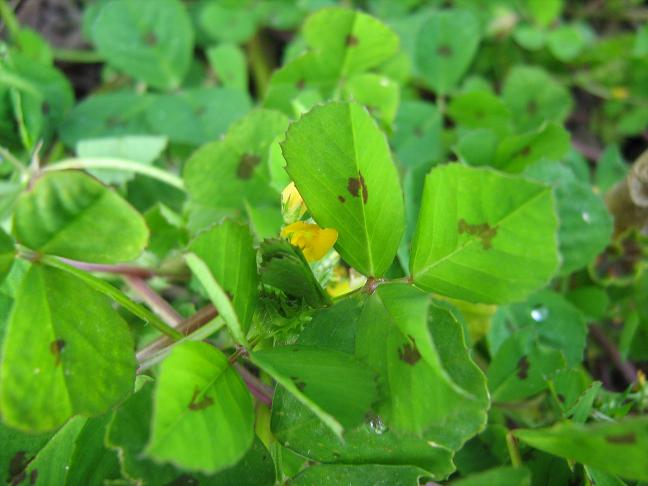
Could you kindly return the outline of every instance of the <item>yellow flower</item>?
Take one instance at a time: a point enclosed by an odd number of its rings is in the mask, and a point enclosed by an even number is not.
[[[629,92],[627,88],[623,86],[616,86],[611,89],[610,93],[612,98],[614,99],[621,100],[627,99],[629,95]]]
[[[337,265],[334,269],[331,279],[326,288],[327,291],[331,297],[339,297],[359,288],[363,286],[366,282],[366,277],[360,274],[353,269],[348,269],[342,265]]]
[[[303,200],[294,183],[292,182],[287,186],[285,187],[281,194],[282,206],[282,214],[285,222],[289,224],[299,220],[306,212],[307,208]]]
[[[301,221],[298,221],[283,228],[281,232],[281,237],[288,237],[291,244],[301,249],[307,261],[313,262],[323,258],[336,242],[338,235],[337,230],[330,228],[320,228],[318,225]]]

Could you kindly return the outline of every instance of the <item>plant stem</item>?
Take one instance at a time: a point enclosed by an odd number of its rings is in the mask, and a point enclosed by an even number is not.
[[[7,4],[6,0],[0,0],[0,17],[3,21],[7,27],[10,37],[16,37],[19,33],[20,29],[20,25],[11,7]]]
[[[154,313],[162,319],[168,324],[176,329],[182,322],[182,318],[170,304],[159,295],[141,278],[128,275],[121,277],[139,297],[152,309]]]
[[[109,297],[133,314],[146,322],[150,323],[157,330],[175,340],[183,338],[183,336],[180,332],[167,324],[150,311],[143,306],[133,301],[117,288],[85,271],[76,268],[62,261],[56,257],[48,255],[38,257],[38,261],[49,266],[66,272],[80,279],[93,288]]]
[[[9,162],[16,170],[22,174],[25,174],[28,170],[26,166],[19,161],[9,150],[2,146],[0,146],[0,157],[5,160]]]
[[[513,436],[513,431],[509,430],[506,435],[506,441],[507,447],[511,461],[513,467],[519,467],[522,465],[522,461],[519,450],[517,444],[517,439]]]
[[[104,59],[102,55],[95,51],[85,50],[63,49],[54,49],[54,56],[56,60],[64,62],[81,63],[100,63],[104,61]]]
[[[273,389],[269,386],[263,383],[243,366],[235,362],[234,366],[241,376],[251,393],[260,401],[268,406],[272,406]]]
[[[589,326],[589,332],[592,337],[600,346],[626,380],[628,384],[632,384],[634,382],[637,375],[637,370],[632,364],[625,361],[624,360],[615,344],[610,340],[599,326],[593,324]]]
[[[225,326],[223,319],[219,318],[212,318],[207,324],[203,325],[195,330],[190,334],[175,342],[166,339],[167,346],[156,348],[156,344],[159,340],[155,342],[151,345],[137,353],[137,359],[140,364],[137,372],[140,373],[160,362],[164,357],[168,355],[175,346],[186,341],[197,341],[205,339]]]
[[[97,158],[69,158],[43,168],[45,172],[61,170],[78,169],[107,169],[118,170],[137,173],[159,180],[180,190],[184,190],[184,184],[182,179],[178,176],[158,168],[127,160],[122,159],[95,157]]]
[[[264,36],[261,32],[257,32],[255,36],[249,41],[247,48],[249,60],[256,90],[257,99],[263,99],[273,71],[273,66],[270,60],[271,55],[270,48],[264,38]]]
[[[142,279],[148,279],[158,275],[154,271],[146,268],[133,265],[121,264],[100,264],[90,263],[59,257],[59,259],[65,263],[78,269],[90,272],[94,272],[123,275],[136,277]]]
[[[199,310],[189,318],[185,320],[177,326],[177,330],[186,336],[190,335],[197,330],[217,317],[218,313],[213,305],[209,304]],[[137,352],[137,358],[139,362],[143,362],[161,350],[173,344],[173,340],[166,336],[162,336]]]

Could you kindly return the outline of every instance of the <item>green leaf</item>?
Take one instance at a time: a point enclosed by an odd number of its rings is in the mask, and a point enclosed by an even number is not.
[[[300,250],[293,246],[286,240],[265,240],[261,245],[261,263],[260,270],[262,283],[282,290],[287,296],[302,299],[309,305],[313,307],[321,307],[330,303],[331,299],[317,281],[310,266]]]
[[[357,102],[367,107],[373,115],[386,126],[390,126],[394,120],[398,108],[399,96],[399,85],[385,76],[372,73],[366,73],[357,75],[349,79],[344,86],[345,99]]]
[[[206,51],[208,62],[220,82],[226,87],[238,89],[247,93],[248,85],[248,74],[245,54],[241,48],[234,44],[221,44],[210,48]]]
[[[5,66],[4,62],[1,68],[6,74],[13,75],[20,80],[20,85],[12,93],[12,100],[16,118],[19,123],[24,124],[25,133],[20,134],[25,148],[29,151],[33,149],[38,140],[50,140],[54,134],[57,127],[74,103],[74,93],[67,78],[56,68],[34,61],[28,57],[12,51]]]
[[[559,60],[563,62],[568,62],[574,60],[586,46],[587,40],[582,28],[576,25],[562,25],[550,31],[547,37],[547,45],[551,53]]]
[[[113,0],[100,4],[98,11],[92,19],[89,28],[93,43],[110,64],[139,80],[159,89],[173,89],[179,87],[188,70],[193,50],[193,34],[189,18],[182,3],[177,0],[138,0]]]
[[[144,484],[167,484],[185,477],[184,473],[169,464],[158,464],[142,455],[150,434],[151,424],[149,418],[153,409],[153,382],[148,376],[140,390],[135,393],[115,411],[106,432],[106,439],[108,446],[118,451],[121,463],[122,472],[126,477],[136,480],[142,480]],[[236,465],[210,476],[195,473],[191,475],[202,484],[213,486],[225,486],[242,482],[258,485],[273,485],[275,477],[274,467],[268,452],[258,439],[255,439],[251,448]]]
[[[533,430],[529,429],[517,429],[513,432],[519,440],[536,448],[628,479],[644,481],[648,480],[648,457],[646,453],[648,446],[648,419],[644,417],[634,417],[615,423],[604,423],[584,425],[567,422],[557,424],[553,427]]]
[[[86,139],[79,142],[76,146],[76,151],[79,158],[88,158],[107,157],[128,160],[150,166],[162,153],[166,148],[168,142],[167,137],[147,135],[129,135],[118,137],[104,137],[96,139]],[[94,169],[87,171],[106,184],[122,183],[134,179],[134,174],[124,171]]]
[[[491,165],[506,172],[517,173],[521,172],[528,166],[544,158],[554,160],[562,159],[570,149],[570,133],[561,126],[554,123],[549,123],[533,131],[508,137],[501,141],[497,147]]]
[[[380,377],[386,396],[379,404],[377,412],[383,422],[396,431],[415,434],[446,447],[457,449],[469,438],[477,433],[486,424],[486,413],[489,403],[484,376],[470,358],[464,343],[461,327],[448,311],[432,304],[428,295],[408,285],[400,284],[386,284],[380,286],[368,300],[361,315],[356,340],[356,352]]]
[[[171,353],[161,365],[155,395],[151,437],[144,453],[159,463],[170,463],[184,469],[211,474],[236,464],[245,454],[252,444],[254,435],[254,410],[252,398],[241,379],[230,365],[224,354],[211,345],[203,342],[185,342],[175,347]]]
[[[360,426],[345,430],[343,442],[315,413],[279,386],[275,392],[272,413],[272,432],[282,444],[309,458],[326,463],[413,465],[425,469],[434,480],[442,480],[455,470],[451,460],[453,452],[442,446],[414,436],[394,432],[374,413],[368,414]],[[297,342],[301,345],[318,347],[348,353],[350,357],[355,351],[356,330],[359,316],[367,297],[363,295],[354,295],[338,302],[331,307],[322,309],[299,337]]]
[[[391,143],[395,149],[399,161],[409,168],[432,162],[438,162],[441,158],[442,141],[441,143],[442,121],[442,116],[433,104],[417,100],[405,100],[400,104],[394,127],[394,132],[390,138]]]
[[[377,19],[366,14],[345,8],[335,7],[321,10],[307,19],[303,27],[303,36],[310,49],[317,53],[319,63],[324,71],[334,73],[338,79],[365,71],[382,63],[396,53],[399,42],[398,37],[392,30]]]
[[[225,322],[232,336],[236,342],[243,346],[247,346],[247,340],[236,311],[233,306],[229,296],[213,276],[209,267],[206,263],[193,253],[189,253],[185,255],[185,260],[191,271],[202,285],[210,299]]]
[[[533,130],[548,121],[563,122],[571,111],[572,101],[569,92],[564,86],[553,79],[547,72],[540,68],[520,65],[512,68],[504,82],[502,96],[505,102],[509,107],[513,116],[513,120],[519,130]]]
[[[133,260],[140,255],[147,243],[148,231],[142,216],[115,192],[83,173],[74,171],[60,171],[46,174],[37,180],[31,189],[20,196],[14,212],[14,229],[18,242],[36,251],[89,262],[110,263]]]
[[[374,121],[364,108],[356,104],[330,103],[315,108],[289,127],[282,149],[287,165],[286,169],[296,185],[313,217],[321,227],[337,229],[339,235],[336,248],[347,262],[360,272],[369,276],[381,276],[391,265],[404,231],[404,205],[397,172],[393,164],[386,140]]]
[[[151,235],[147,249],[161,259],[167,256],[171,251],[187,244],[188,236],[181,217],[159,201],[147,211],[144,215],[146,223],[150,230]]]
[[[602,193],[606,193],[610,189],[618,182],[624,179],[628,171],[628,166],[625,162],[621,153],[620,148],[616,145],[610,145],[605,149],[597,163],[595,175],[596,184]]]
[[[7,482],[4,484],[19,484],[25,470],[29,464],[50,438],[52,434],[26,434],[0,424],[0,442],[2,446],[0,449],[0,477]]]
[[[424,289],[455,298],[482,303],[504,303],[521,299],[545,285],[557,269],[558,259],[556,235],[557,223],[551,189],[522,178],[501,174],[492,170],[471,168],[457,164],[450,164],[432,170],[426,179],[418,226],[413,242],[410,269],[415,283]]]
[[[26,469],[25,474],[31,484],[54,484],[68,486],[80,484],[96,486],[100,486],[111,480],[116,480],[120,478],[119,464],[116,453],[104,447],[104,437],[109,414],[91,419],[76,416],[62,427],[36,456]]]
[[[269,173],[268,158],[270,146],[277,136],[285,131],[288,125],[288,118],[281,113],[269,110],[255,110],[231,127],[224,139],[207,144],[197,150],[187,162],[183,172],[183,176],[190,199],[204,207],[220,210],[237,208],[243,209],[246,201],[254,205],[279,202],[279,194],[269,186]]]
[[[558,350],[541,346],[538,341],[535,330],[528,327],[518,331],[505,340],[495,353],[488,369],[488,384],[494,402],[501,402],[521,400],[539,393],[547,388],[547,379],[559,370],[565,368],[566,364],[563,354]]]
[[[257,303],[257,277],[256,251],[253,246],[253,239],[248,227],[230,220],[226,220],[221,223],[210,228],[198,234],[188,245],[188,249],[205,262],[214,278],[223,289],[230,294],[236,314],[238,315],[243,333],[247,332]]]
[[[322,410],[326,415],[330,415],[339,424],[335,427],[341,431],[341,427],[352,427],[362,422],[376,398],[376,386],[373,373],[365,368],[356,358],[346,353],[309,346],[287,346],[253,352],[251,359],[278,382],[314,411]]]
[[[470,65],[476,53],[480,40],[480,29],[478,21],[469,11],[457,10],[446,10],[432,13],[421,26],[416,39],[416,48],[415,59],[419,69],[423,76],[426,83],[438,93],[442,95],[449,93],[459,82]]]
[[[528,469],[521,467],[501,467],[474,474],[451,482],[451,486],[479,486],[486,485],[509,486],[531,486],[531,475]]]
[[[68,147],[75,148],[78,142],[87,139],[107,137],[139,135],[149,134],[151,130],[144,115],[147,109],[155,100],[156,96],[146,95],[141,95],[131,92],[117,92],[90,96],[74,107],[63,121],[60,130],[61,139]]]
[[[278,109],[289,115],[300,114],[321,100],[335,97],[348,80],[377,66],[391,58],[397,52],[399,41],[398,36],[388,27],[377,19],[363,13],[344,8],[334,7],[320,10],[307,19],[303,27],[303,38],[309,49],[307,53],[290,61],[274,73],[270,83],[263,106]],[[393,92],[384,97],[389,107],[393,102]]]
[[[550,24],[560,16],[563,8],[563,0],[529,0],[527,7],[530,13],[538,25],[545,27],[549,26]]]
[[[9,273],[13,265],[16,252],[15,246],[12,238],[0,228],[0,284]]]
[[[237,121],[249,111],[251,103],[248,95],[240,90],[228,88],[195,88],[177,93],[157,96],[154,103],[150,105],[146,111],[146,119],[154,133],[165,135],[173,142],[195,145],[201,144],[216,140],[225,133],[232,123]]]
[[[417,467],[409,466],[381,465],[340,465],[324,464],[308,467],[296,476],[289,480],[291,485],[304,486],[331,484],[343,484],[351,486],[372,484],[373,485],[408,486],[419,484],[419,478],[428,477],[427,472]]]
[[[499,135],[507,134],[510,130],[510,120],[511,116],[508,108],[504,102],[498,97],[488,91],[474,91],[463,93],[453,97],[448,106],[448,113],[456,123],[464,127],[473,129],[480,128],[486,128],[491,129]]]
[[[253,12],[250,11],[250,5],[245,2],[241,2],[203,1],[198,4],[195,19],[198,28],[203,31],[206,36],[217,41],[242,43],[250,39],[254,35],[257,25],[257,19]]]
[[[583,361],[583,353],[586,344],[587,330],[586,320],[579,310],[559,294],[550,290],[543,290],[531,296],[524,303],[516,303],[499,308],[493,320],[491,329],[489,333],[489,346],[491,354],[495,354],[506,339],[520,330],[526,328],[533,328],[538,343],[547,348],[551,348],[561,351],[569,366],[576,366]]]
[[[33,265],[26,275],[16,296],[4,342],[0,391],[4,422],[17,428],[33,431],[53,430],[74,414],[95,415],[102,413],[119,401],[131,390],[135,372],[134,342],[128,327],[107,298],[93,290],[77,279],[57,269]]]
[[[589,183],[577,181],[572,172],[558,163],[545,160],[527,168],[525,175],[545,183],[553,184],[555,188],[555,193],[559,222],[559,248],[562,258],[560,274],[567,274],[586,266],[592,261],[604,250],[609,243],[613,233],[613,220],[602,198],[593,192]]]

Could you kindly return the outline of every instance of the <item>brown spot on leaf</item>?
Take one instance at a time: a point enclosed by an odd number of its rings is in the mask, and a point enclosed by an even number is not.
[[[526,356],[522,356],[519,360],[517,364],[517,368],[518,370],[517,375],[521,380],[525,380],[528,376],[528,372],[530,365],[530,364]]]
[[[341,203],[345,203],[346,199],[341,195],[338,195],[338,199]]]
[[[492,240],[497,234],[498,226],[492,227],[487,223],[479,224],[469,224],[463,217],[458,223],[458,230],[460,234],[467,233],[479,237],[481,240],[483,249],[487,250],[492,247]]]
[[[194,110],[194,114],[198,117],[199,117],[203,116],[206,112],[207,111],[205,106],[200,106],[195,109]]]
[[[51,342],[50,347],[50,352],[54,355],[55,359],[55,366],[59,366],[61,362],[61,353],[64,348],[66,344],[65,340],[59,338]]]
[[[118,126],[123,125],[123,121],[117,116],[112,116],[106,119],[106,126],[109,128],[114,128]]]
[[[145,42],[148,46],[153,47],[157,45],[158,44],[158,40],[156,34],[153,32],[148,32],[145,37]]]
[[[452,56],[453,52],[452,47],[449,45],[445,44],[440,46],[439,46],[436,51],[438,55],[442,56],[443,57],[448,57]]]
[[[254,170],[261,160],[257,155],[251,154],[244,154],[240,158],[236,174],[239,179],[249,180],[253,176]]]
[[[306,383],[301,380],[297,377],[293,376],[291,379],[295,385],[300,391],[304,391],[305,387],[306,387]]]
[[[16,476],[23,472],[29,461],[27,460],[26,451],[17,451],[14,455],[10,460],[8,469],[8,473],[7,482],[9,482]]]
[[[29,484],[33,486],[36,482],[38,476],[38,472],[37,469],[33,469],[30,474],[29,480]]]
[[[364,178],[360,172],[359,172],[357,177],[352,177],[348,178],[347,189],[350,194],[355,197],[359,197],[361,192],[364,204],[367,204],[368,198],[368,192],[366,184]]]
[[[202,399],[198,400],[200,394],[200,390],[197,386],[194,390],[191,400],[188,406],[190,410],[196,411],[204,409],[212,405],[214,401],[211,397],[207,396],[203,396]]]
[[[305,86],[305,80],[303,79],[301,79],[297,81],[295,85],[298,90],[303,90]]]
[[[636,443],[636,436],[634,432],[629,432],[625,434],[611,435],[607,435],[605,438],[606,441],[613,444],[632,444]]]
[[[402,348],[398,350],[399,359],[405,362],[410,365],[414,365],[421,359],[421,355],[412,336],[408,336],[409,342],[405,343]]]
[[[532,99],[528,101],[526,106],[526,110],[529,115],[533,115],[537,113],[538,109],[538,104],[536,100]]]
[[[524,157],[528,157],[531,153],[531,146],[527,146],[520,150],[519,155],[523,156]]]
[[[562,394],[558,393],[557,396],[558,400],[562,403],[564,403],[566,400],[565,396]]]
[[[41,106],[41,111],[44,116],[46,116],[50,114],[51,108],[50,104],[46,101],[44,101]]]
[[[352,35],[352,34],[348,34],[346,38],[346,45],[350,47],[355,46],[359,43],[358,38]]]

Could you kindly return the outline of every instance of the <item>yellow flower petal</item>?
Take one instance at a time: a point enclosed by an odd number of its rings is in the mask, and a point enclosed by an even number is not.
[[[312,262],[319,260],[324,257],[333,246],[337,240],[338,234],[336,230],[331,228],[326,228],[322,229],[318,225],[301,221],[298,221],[283,228],[280,236],[289,238],[292,245],[299,247],[302,251],[307,261]]]
[[[291,223],[300,219],[306,212],[307,208],[303,200],[294,183],[292,182],[287,186],[285,187],[281,194],[282,206],[282,213],[285,223]]]

